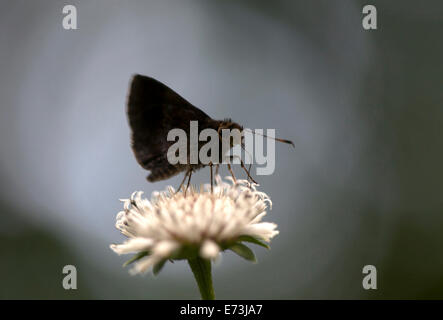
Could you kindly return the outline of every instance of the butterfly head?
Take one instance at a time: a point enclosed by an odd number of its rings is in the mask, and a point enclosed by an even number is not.
[[[226,129],[231,131],[231,134],[234,132],[231,130],[235,130],[237,129],[240,133],[240,141],[233,138],[232,134],[230,140],[230,146],[232,147],[237,144],[243,144],[244,137],[243,134],[243,126],[242,126],[228,118],[221,121],[218,121],[218,131],[221,138],[222,134],[222,130]],[[237,141],[239,142],[234,142]]]
[[[226,129],[232,130],[237,129],[241,132],[243,131],[243,126],[240,125],[234,122],[229,118],[227,118],[219,122],[219,130]]]

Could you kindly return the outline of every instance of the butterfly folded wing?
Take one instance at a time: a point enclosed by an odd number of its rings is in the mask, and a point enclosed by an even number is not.
[[[199,125],[209,123],[212,119],[202,111],[195,107],[171,89],[165,85],[152,78],[140,75],[135,75],[132,80],[130,87],[127,106],[127,111],[129,123],[131,130],[132,149],[139,164],[144,168],[151,171],[148,180],[152,182],[169,178],[188,168],[188,166],[183,164],[171,165],[167,158],[167,151],[174,141],[167,141],[167,136],[169,131],[175,128],[183,129],[189,137],[190,121],[198,121]]]

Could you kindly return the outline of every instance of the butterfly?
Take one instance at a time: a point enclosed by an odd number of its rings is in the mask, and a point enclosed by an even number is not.
[[[190,103],[166,85],[150,77],[137,74],[131,80],[127,102],[127,116],[131,131],[131,145],[137,162],[145,169],[151,171],[146,180],[153,182],[167,179],[185,171],[185,175],[178,189],[180,190],[188,176],[187,190],[193,172],[207,165],[199,161],[193,164],[189,161],[185,164],[171,164],[168,160],[167,153],[174,141],[167,141],[168,132],[173,129],[183,129],[189,137],[191,121],[198,121],[198,127],[199,135],[202,130],[210,128],[219,132],[223,129],[237,129],[243,132],[243,127],[230,119],[218,120],[213,119],[201,110]],[[248,178],[255,182],[244,165],[243,161],[241,161],[242,168],[246,171]],[[213,164],[210,162],[211,182],[211,191],[213,183]],[[235,182],[235,176],[229,163],[226,164]],[[275,139],[282,142],[294,144],[290,140]],[[219,164],[215,164],[218,173]],[[199,142],[199,150],[201,146]]]

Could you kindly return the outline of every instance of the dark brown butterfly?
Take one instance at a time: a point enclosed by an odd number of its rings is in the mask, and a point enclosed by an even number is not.
[[[189,135],[190,129],[190,121],[198,121],[199,134],[202,129],[211,128],[220,132],[221,129],[236,129],[243,130],[242,126],[228,119],[222,120],[214,120],[205,113],[191,104],[167,86],[152,78],[136,74],[132,79],[130,87],[127,105],[128,120],[132,131],[132,148],[138,162],[143,168],[151,171],[146,180],[152,182],[167,179],[183,171],[187,172],[179,188],[179,191],[188,176],[188,187],[191,178],[192,172],[204,166],[201,162],[194,164],[178,164],[174,165],[170,164],[167,158],[167,151],[174,141],[166,141],[169,130],[177,128],[182,129]],[[253,180],[242,161],[242,166],[247,173],[248,177]],[[294,144],[288,140],[275,139],[282,142]],[[227,164],[230,172],[235,180],[230,164]],[[212,185],[212,164],[210,164],[211,174],[211,187]]]

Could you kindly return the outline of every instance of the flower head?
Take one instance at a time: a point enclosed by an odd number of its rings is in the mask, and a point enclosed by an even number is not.
[[[244,180],[226,183],[217,175],[213,192],[208,184],[203,186],[198,190],[191,187],[186,194],[181,191],[177,192],[170,186],[166,191],[153,193],[150,201],[141,197],[143,192],[134,192],[129,199],[124,199],[124,210],[118,213],[116,220],[116,226],[128,239],[124,243],[111,245],[111,249],[119,254],[138,253],[135,257],[127,262],[135,262],[132,273],[146,272],[153,265],[155,274],[168,259],[186,259],[193,256],[199,256],[206,259],[214,259],[219,255],[220,251],[230,249],[246,259],[255,260],[252,251],[242,243],[249,242],[266,247],[271,238],[278,234],[276,223],[260,222],[266,213],[266,209],[273,204],[265,193],[256,190],[256,185]]]

